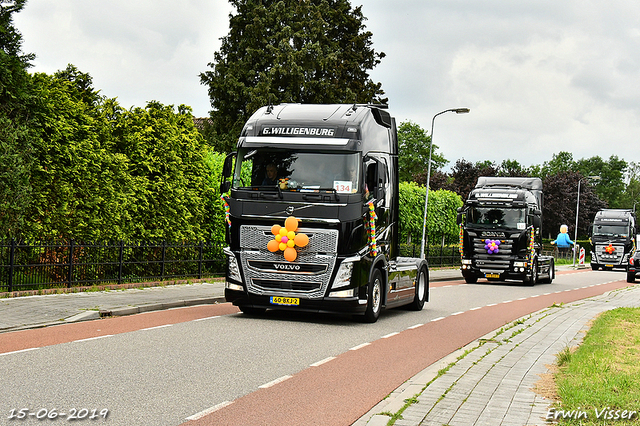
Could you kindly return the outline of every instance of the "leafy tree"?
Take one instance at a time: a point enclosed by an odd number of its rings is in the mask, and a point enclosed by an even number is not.
[[[522,166],[519,162],[515,160],[511,160],[507,159],[502,161],[501,165],[499,167],[498,176],[507,177],[526,177],[530,176],[530,171],[526,167]]]
[[[0,112],[0,238],[7,237],[17,237],[22,233],[27,219],[25,213],[30,204],[32,188],[30,182],[30,172],[32,161],[30,156],[31,150],[28,142],[30,137],[28,129],[24,126],[16,123]]]
[[[558,173],[548,175],[543,181],[544,196],[543,213],[543,234],[551,238],[556,236],[562,224],[568,225],[570,237],[575,234],[576,213],[578,180],[582,178],[580,186],[580,199],[578,225],[578,237],[587,235],[589,227],[593,221],[596,212],[600,209],[606,207],[605,203],[598,197],[588,179],[575,171],[563,171]]]
[[[427,232],[427,242],[440,243],[444,237],[445,243],[455,243],[458,238],[458,227],[456,223],[457,209],[463,205],[462,199],[455,193],[445,190],[429,191],[428,213],[426,222]],[[399,236],[401,242],[409,242],[420,245],[422,237],[424,204],[425,200],[426,190],[424,186],[420,186],[414,182],[400,182],[399,198],[400,219]]]
[[[453,191],[454,186],[453,185],[454,179],[448,174],[440,170],[434,170],[432,169],[430,178],[429,179],[429,183],[430,191],[435,190],[444,189]],[[426,185],[427,170],[423,171],[425,172],[418,173],[413,176],[413,181],[421,185]]]
[[[78,97],[78,92],[71,82],[37,72],[33,78],[39,101],[34,112],[33,126],[38,135],[33,141],[34,166],[31,172],[31,182],[33,186],[33,204],[29,213],[30,221],[25,233],[25,237],[54,238],[73,238],[87,240],[123,237],[122,224],[128,222],[122,213],[126,206],[126,194],[131,192],[131,188],[120,190],[113,188],[113,175],[122,176],[127,169],[126,159],[111,152],[105,135],[107,123],[89,113],[91,107]]]
[[[54,75],[56,78],[70,82],[76,90],[79,100],[82,100],[86,104],[93,107],[97,106],[100,99],[99,91],[93,87],[93,79],[88,73],[84,73],[77,69],[77,67],[72,64],[68,64],[66,69],[61,71],[57,71]]]
[[[498,173],[498,168],[492,162],[478,162],[474,164],[468,161],[462,159],[457,161],[452,169],[451,176],[453,177],[453,181],[451,185],[453,191],[459,195],[463,200],[467,199],[468,195],[475,186],[480,176],[496,176]]]
[[[29,75],[26,70],[31,66],[29,62],[36,57],[32,54],[22,54],[21,48],[22,42],[22,36],[13,25],[13,14],[21,11],[27,0],[1,0],[0,5],[0,112],[13,119],[23,111],[24,105],[30,97],[29,88]]]
[[[413,181],[418,181],[414,178],[419,174],[426,173],[428,169],[429,153],[430,149],[434,149],[431,153],[432,166],[431,171],[432,173],[436,170],[445,166],[448,162],[443,156],[435,152],[439,148],[435,145],[431,146],[431,138],[418,124],[408,121],[400,124],[397,129],[398,135],[399,169],[399,179],[406,182]],[[425,179],[422,183],[426,183],[426,174]]]
[[[566,172],[570,171],[575,170],[575,162],[573,159],[573,155],[568,152],[562,151],[557,154],[554,154],[552,160],[544,163],[541,169],[541,173],[543,178],[548,175],[552,175],[557,174],[561,172]]]
[[[595,190],[599,197],[607,203],[610,208],[629,208],[633,205],[623,205],[622,200],[622,195],[625,189],[624,176],[627,164],[624,160],[620,159],[616,156],[611,156],[608,161],[604,161],[601,157],[596,156],[586,159],[582,159],[576,162],[576,169],[584,176],[597,176],[600,178],[595,182]]]
[[[165,239],[171,241],[197,240],[207,238],[210,230],[205,223],[207,199],[211,196],[207,176],[211,172],[204,160],[208,148],[193,124],[192,109],[181,104],[175,112],[173,105],[168,107],[152,100],[145,108],[134,108],[128,111],[114,105],[109,113],[115,152],[124,156],[128,165],[128,179],[131,179],[134,191],[129,197],[129,209],[127,213],[131,218],[126,233],[128,238],[143,240],[154,240]]]
[[[253,112],[263,105],[285,102],[314,103],[356,103],[385,102],[380,83],[373,83],[368,74],[386,54],[376,52],[372,47],[372,33],[364,30],[362,7],[351,8],[349,0],[229,0],[238,13],[230,16],[230,32],[223,38],[220,51],[214,53],[214,61],[208,64],[212,70],[201,73],[201,83],[207,85],[213,111],[211,116],[221,151],[230,151],[245,122]]]
[[[27,70],[34,55],[21,53],[22,37],[13,25],[13,14],[22,10],[26,0],[2,0],[0,4],[0,237],[16,237],[21,234],[27,217],[26,212],[30,204],[31,197],[30,170],[32,168],[31,143],[32,134],[29,123],[29,110],[34,98],[32,92],[31,78]]]
[[[635,211],[637,205],[640,204],[640,163],[632,162],[628,164],[627,171],[626,187],[620,199],[621,205],[627,208],[631,208]]]

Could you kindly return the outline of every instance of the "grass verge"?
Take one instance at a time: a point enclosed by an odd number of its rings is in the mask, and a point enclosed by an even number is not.
[[[553,416],[562,425],[594,425],[613,424],[621,426],[640,424],[640,308],[618,308],[603,313],[594,322],[576,351],[563,351],[558,358],[559,370],[555,377],[560,402],[549,411],[547,418],[551,420]]]

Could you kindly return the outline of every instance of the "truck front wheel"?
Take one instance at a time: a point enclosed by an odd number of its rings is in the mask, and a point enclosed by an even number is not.
[[[428,286],[428,274],[424,268],[419,271],[416,281],[415,286],[415,293],[414,298],[412,302],[409,306],[409,309],[413,310],[418,311],[422,310],[426,299],[427,290]]]
[[[464,275],[465,282],[469,284],[477,283],[478,279],[478,277],[474,275]]]
[[[526,285],[531,286],[533,286],[537,283],[538,277],[537,262],[538,261],[534,259],[532,262],[531,268],[529,276],[526,277],[524,281]]]
[[[365,322],[372,323],[376,322],[380,314],[382,303],[382,291],[383,287],[382,276],[379,270],[375,269],[372,275],[371,280],[368,286],[367,297],[367,306],[364,317]]]

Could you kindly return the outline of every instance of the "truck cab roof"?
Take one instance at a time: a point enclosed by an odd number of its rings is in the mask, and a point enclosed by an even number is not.
[[[396,154],[395,131],[395,121],[388,112],[378,105],[342,104],[279,104],[281,105],[263,107],[254,113],[244,126],[237,147],[275,145],[284,148],[307,146],[311,149],[323,149],[357,151],[380,151]]]

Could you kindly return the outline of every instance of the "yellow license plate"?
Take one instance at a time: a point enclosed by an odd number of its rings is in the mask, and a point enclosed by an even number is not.
[[[612,264],[606,264],[605,267],[613,268],[615,266]]]
[[[491,274],[489,273],[484,276],[487,278],[500,278],[500,275],[498,274]]]
[[[280,297],[273,296],[269,299],[271,304],[279,305],[292,306],[296,306],[300,304],[300,298]]]

